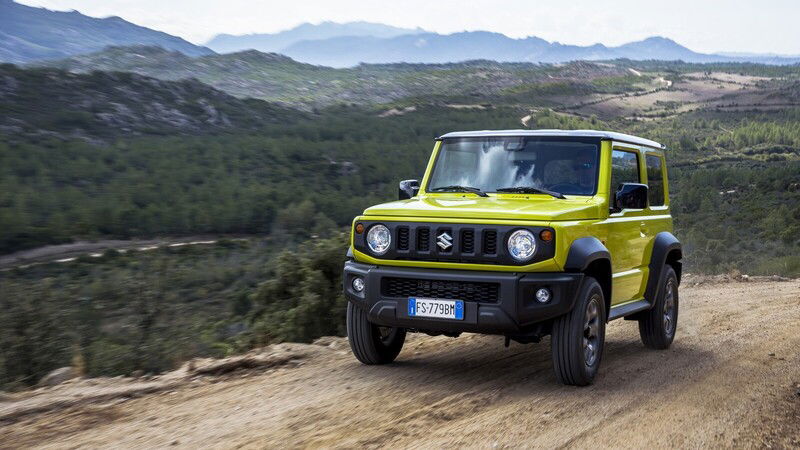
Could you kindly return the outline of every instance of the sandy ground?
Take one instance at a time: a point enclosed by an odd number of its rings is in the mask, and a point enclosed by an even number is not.
[[[800,281],[772,282],[685,283],[682,287],[678,337],[669,351],[650,351],[641,346],[635,322],[617,321],[609,326],[603,365],[594,385],[583,389],[556,385],[550,362],[549,343],[503,346],[502,338],[470,335],[456,339],[413,335],[395,364],[381,367],[360,366],[350,354],[345,341],[336,338],[325,340],[323,345],[284,344],[262,350],[264,365],[249,361],[247,369],[222,374],[236,365],[218,364],[200,374],[203,361],[151,381],[123,379],[86,380],[34,391],[0,403],[0,447],[80,448],[231,447],[260,448],[313,447],[571,447],[685,448],[708,447],[799,447],[800,440]],[[113,394],[116,385],[122,394]]]

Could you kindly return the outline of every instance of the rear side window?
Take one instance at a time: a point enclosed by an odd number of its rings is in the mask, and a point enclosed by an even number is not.
[[[620,185],[624,183],[640,183],[638,159],[638,153],[619,150],[612,150],[611,193],[618,191]]]
[[[649,200],[650,206],[659,206],[664,205],[665,198],[664,193],[664,178],[663,173],[662,160],[659,156],[653,155],[648,155],[646,158],[647,173],[649,190]]]

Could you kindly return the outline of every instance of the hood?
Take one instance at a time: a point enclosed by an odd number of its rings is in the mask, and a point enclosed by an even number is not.
[[[410,217],[481,219],[536,221],[553,221],[599,219],[602,206],[602,201],[595,197],[580,197],[561,199],[541,195],[509,194],[496,195],[491,193],[489,197],[479,197],[473,194],[459,194],[449,195],[423,195],[409,199],[376,205],[365,210],[363,215]]]

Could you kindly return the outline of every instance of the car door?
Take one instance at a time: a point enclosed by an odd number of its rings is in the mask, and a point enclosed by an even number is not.
[[[648,207],[644,218],[645,226],[642,231],[646,237],[645,247],[642,264],[646,271],[642,292],[645,290],[647,278],[652,274],[647,273],[652,252],[652,247],[656,236],[663,231],[672,231],[672,219],[669,208],[669,199],[666,166],[663,152],[648,149],[644,154],[644,161],[646,177],[646,182],[648,186]]]
[[[647,243],[647,230],[646,211],[641,209],[626,209],[610,214],[608,220],[608,233],[607,246],[611,254],[612,266],[612,306],[641,298],[641,289],[644,277],[643,268],[644,254]],[[614,194],[622,183],[644,183],[642,159],[642,155],[638,148],[622,147],[614,146],[612,150],[611,173],[610,202],[614,202]]]

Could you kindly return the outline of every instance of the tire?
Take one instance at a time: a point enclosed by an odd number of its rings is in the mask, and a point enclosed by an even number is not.
[[[349,302],[348,301],[346,322],[348,339],[352,352],[361,363],[368,365],[386,364],[394,361],[402,349],[407,331],[403,328],[380,327],[369,322],[365,311]]]
[[[679,301],[678,294],[678,283],[676,273],[670,265],[665,265],[661,275],[662,285],[659,287],[655,304],[639,322],[639,330],[642,341],[646,347],[661,350],[669,348],[674,339],[677,326]]]
[[[602,357],[604,346],[606,319],[605,303],[603,292],[598,282],[592,277],[585,277],[583,282],[575,305],[571,311],[555,319],[552,327],[551,348],[554,369],[556,377],[559,382],[567,385],[584,386],[591,384],[596,376]]]

